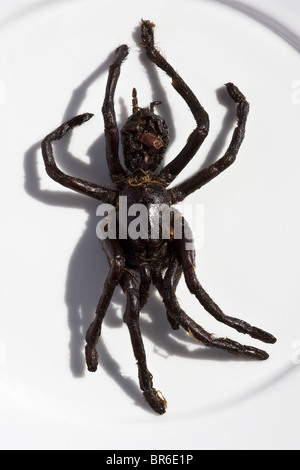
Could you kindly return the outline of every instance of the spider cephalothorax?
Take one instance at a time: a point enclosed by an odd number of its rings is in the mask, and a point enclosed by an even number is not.
[[[147,367],[146,356],[139,324],[139,314],[149,298],[151,282],[155,285],[162,298],[170,325],[175,330],[181,327],[194,339],[205,346],[218,348],[229,352],[259,360],[267,359],[268,353],[255,347],[244,345],[226,338],[221,338],[207,332],[181,309],[176,294],[176,289],[182,273],[189,290],[215,319],[240,332],[267,343],[273,343],[277,340],[270,334],[240,319],[226,315],[209,296],[199,282],[195,270],[195,255],[191,233],[181,229],[181,237],[175,237],[175,222],[179,220],[180,228],[187,227],[184,219],[177,211],[169,226],[162,226],[163,219],[160,215],[161,207],[173,210],[172,205],[184,200],[187,196],[206,184],[225,170],[234,162],[244,137],[249,105],[245,97],[233,83],[226,83],[227,91],[237,106],[237,124],[230,143],[224,155],[208,167],[198,171],[185,181],[171,188],[167,188],[194,156],[208,134],[209,128],[209,117],[191,90],[178,74],[154,46],[153,25],[150,21],[141,21],[142,44],[149,59],[171,77],[173,86],[188,105],[196,121],[196,126],[180,153],[167,165],[159,171],[158,167],[169,141],[168,129],[164,120],[152,111],[158,102],[151,103],[150,108],[138,108],[135,89],[133,93],[133,114],[129,117],[122,130],[122,139],[125,163],[127,170],[123,168],[119,156],[119,135],[114,108],[114,95],[122,64],[128,53],[128,45],[122,45],[116,49],[115,58],[109,70],[106,93],[102,109],[105,124],[106,156],[111,178],[116,187],[112,190],[63,173],[55,164],[52,142],[60,139],[71,129],[89,120],[93,116],[87,112],[64,123],[42,141],[42,151],[47,173],[57,182],[83,194],[109,204],[112,209],[109,216],[113,218],[115,211],[118,215],[114,220],[120,223],[121,197],[132,207],[138,203],[140,211],[146,209],[146,222],[157,219],[161,230],[155,234],[146,230],[145,235],[131,236],[128,231],[128,238],[121,236],[121,228],[127,230],[129,223],[119,224],[118,236],[104,237],[101,242],[108,259],[110,268],[96,311],[95,318],[87,332],[85,349],[87,366],[90,371],[96,371],[98,364],[97,344],[100,337],[102,323],[116,286],[120,285],[126,296],[126,305],[124,320],[128,327],[138,367],[140,387],[147,402],[159,414],[166,412],[166,401],[153,386],[153,377]]]
[[[168,127],[164,119],[158,115],[154,113],[154,106],[161,103],[158,101],[152,102],[149,108],[139,108],[137,105],[136,90],[133,88],[133,114],[127,120],[121,131],[122,142],[125,164],[128,170],[133,172],[138,169],[146,171],[155,171],[161,162],[164,153],[169,142],[169,132]]]

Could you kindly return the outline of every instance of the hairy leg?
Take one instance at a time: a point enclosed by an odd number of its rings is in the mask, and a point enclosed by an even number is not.
[[[114,60],[110,66],[107,83],[105,96],[102,108],[102,112],[104,120],[105,129],[106,149],[107,162],[112,180],[114,183],[123,178],[127,175],[120,162],[119,155],[119,133],[117,125],[114,104],[114,96],[116,87],[120,74],[121,65],[128,54],[128,46],[124,44],[116,48]]]
[[[178,261],[178,260],[175,256],[171,261],[170,267],[168,269],[162,282],[163,282],[165,290],[173,290],[175,293],[182,274],[182,268]],[[179,329],[180,324],[176,321],[175,321],[171,314],[167,311],[167,318],[172,328],[172,329],[176,330]]]
[[[203,343],[205,346],[212,347],[224,350],[234,354],[247,356],[259,360],[265,360],[269,357],[266,352],[257,348],[251,346],[243,345],[227,338],[220,338],[208,332],[199,325],[186,314],[181,308],[179,304],[174,290],[168,289],[158,283],[157,288],[161,295],[164,303],[168,312],[171,317],[197,341]]]
[[[48,174],[53,180],[66,187],[85,195],[111,204],[115,204],[118,192],[114,190],[104,188],[96,184],[63,173],[57,166],[55,161],[52,142],[63,138],[69,131],[75,127],[79,126],[90,119],[93,115],[89,113],[85,113],[74,118],[64,123],[51,133],[45,137],[41,145],[43,158],[44,160],[46,170]]]
[[[139,324],[140,305],[139,298],[139,287],[138,283],[129,273],[125,272],[121,282],[122,289],[126,295],[127,300],[126,309],[124,317],[124,321],[127,325],[130,335],[135,358],[136,358],[138,367],[139,383],[145,399],[154,411],[162,415],[166,410],[166,400],[160,396],[158,391],[153,388],[153,378],[147,367],[146,356],[143,341]]]
[[[125,260],[121,249],[118,242],[119,241],[107,239],[101,242],[106,253],[111,266],[110,270],[105,282],[102,294],[96,309],[95,318],[91,324],[86,334],[86,345],[85,349],[87,366],[89,371],[94,372],[97,370],[98,362],[98,354],[96,348],[101,332],[102,323],[113,294],[116,287],[119,283],[123,274],[123,269],[125,264]]]
[[[225,315],[218,305],[213,301],[198,281],[195,270],[195,251],[186,249],[186,243],[191,241],[191,239],[184,238],[177,241],[178,247],[178,257],[183,270],[187,286],[191,293],[193,293],[204,308],[215,318],[219,321],[235,329],[240,333],[247,334],[256,339],[269,343],[275,343],[276,339],[271,334],[251,325],[243,320],[233,317]]]
[[[147,20],[142,22],[141,28],[142,44],[145,48],[147,57],[155,64],[169,75],[172,80],[172,85],[185,101],[189,107],[195,119],[197,125],[189,137],[185,146],[175,159],[171,162],[161,171],[160,175],[167,183],[171,183],[176,177],[186,166],[196,153],[208,134],[209,130],[209,118],[207,113],[198,100],[192,91],[184,81],[174,69],[160,53],[154,45],[154,24]]]
[[[269,357],[266,352],[251,346],[244,345],[226,338],[219,338],[205,330],[186,314],[181,308],[177,298],[174,286],[168,279],[172,279],[172,276],[168,275],[175,270],[176,263],[174,259],[170,261],[169,274],[167,275],[167,280],[165,283],[162,276],[161,264],[159,261],[154,265],[152,267],[152,274],[153,282],[161,296],[169,316],[179,325],[184,329],[197,341],[201,342],[207,346],[222,349],[235,354],[248,356],[258,360],[264,360]],[[178,249],[174,246],[174,255]],[[178,260],[180,265],[180,260],[178,255]]]
[[[171,195],[172,203],[175,204],[185,199],[189,195],[209,182],[229,167],[235,160],[245,135],[245,130],[249,108],[249,104],[245,97],[233,83],[227,83],[226,85],[228,93],[237,105],[237,125],[234,131],[230,144],[223,157],[205,169],[199,171],[182,183],[169,190]]]

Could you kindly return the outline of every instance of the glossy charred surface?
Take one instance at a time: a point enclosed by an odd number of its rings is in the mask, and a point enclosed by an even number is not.
[[[132,172],[138,169],[146,171],[155,171],[160,164],[169,142],[169,132],[168,127],[164,119],[156,114],[149,108],[141,108],[129,117],[121,131],[123,149],[125,164],[128,170]]]
[[[123,321],[127,324],[138,369],[139,383],[145,399],[152,409],[162,415],[166,410],[167,402],[161,393],[153,387],[153,377],[148,368],[139,322],[140,312],[149,298],[151,284],[155,285],[162,298],[170,326],[175,330],[181,327],[194,339],[209,347],[214,347],[239,355],[263,361],[269,356],[266,352],[252,346],[243,345],[227,338],[219,338],[205,330],[187,315],[181,308],[176,295],[176,288],[183,273],[189,290],[215,319],[242,333],[267,343],[273,343],[277,340],[272,335],[237,318],[226,315],[207,293],[199,282],[195,272],[195,256],[192,235],[185,220],[177,210],[171,211],[168,228],[164,227],[161,206],[172,210],[172,204],[182,201],[190,194],[199,189],[228,168],[235,160],[244,137],[249,105],[245,97],[233,83],[226,83],[227,90],[237,109],[237,124],[230,143],[224,155],[207,168],[200,170],[182,183],[168,190],[169,185],[185,167],[197,152],[209,132],[209,117],[192,91],[154,45],[153,24],[149,21],[142,21],[141,28],[142,45],[148,58],[172,78],[172,85],[185,101],[194,117],[196,125],[180,153],[158,173],[157,170],[169,142],[169,133],[164,119],[154,113],[153,109],[159,102],[151,103],[149,108],[139,108],[135,88],[133,92],[133,112],[122,129],[122,141],[126,170],[121,164],[119,156],[119,135],[114,106],[114,96],[122,63],[128,54],[128,45],[122,45],[116,49],[114,60],[109,69],[105,98],[102,109],[104,120],[107,163],[115,189],[108,189],[87,181],[65,174],[57,167],[54,157],[52,142],[60,139],[70,130],[89,120],[93,116],[87,113],[76,117],[65,123],[46,137],[42,143],[42,151],[47,173],[60,184],[85,195],[110,204],[116,210],[118,227],[118,237],[101,239],[110,267],[96,311],[95,318],[86,334],[86,359],[88,370],[95,372],[98,366],[97,343],[100,337],[103,320],[117,284],[121,286],[126,296],[126,308]],[[129,227],[133,219],[127,218],[125,224],[126,237],[120,235],[122,226],[120,202],[124,197],[129,207],[139,204],[146,210],[147,231],[143,236],[129,237]],[[158,221],[159,230],[154,236],[149,228],[154,220]],[[176,229],[179,225],[180,236],[176,236]]]

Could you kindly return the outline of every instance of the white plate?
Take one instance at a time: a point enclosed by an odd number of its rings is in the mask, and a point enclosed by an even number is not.
[[[298,448],[299,422],[298,402],[300,341],[299,290],[299,154],[300,94],[299,41],[293,20],[300,9],[294,2],[275,2],[261,11],[255,2],[177,0],[163,1],[74,1],[12,2],[11,9],[2,7],[0,73],[2,182],[1,187],[1,306],[0,329],[0,442],[3,449],[149,449]],[[83,360],[84,333],[91,320],[108,268],[107,263],[95,235],[97,203],[61,188],[48,178],[42,165],[39,144],[43,137],[66,119],[85,111],[94,113],[96,117],[57,146],[59,163],[68,173],[106,185],[109,181],[105,160],[101,109],[108,68],[114,48],[125,41],[130,47],[130,56],[123,66],[116,96],[117,116],[122,123],[130,110],[131,88],[137,86],[141,106],[154,99],[163,101],[160,111],[170,123],[172,142],[166,157],[168,161],[178,153],[195,124],[190,112],[171,86],[169,78],[152,68],[140,54],[138,28],[141,17],[156,22],[156,43],[197,95],[211,116],[211,131],[201,150],[178,179],[182,180],[202,165],[221,155],[229,141],[234,123],[234,109],[220,88],[228,81],[235,82],[246,95],[251,104],[247,135],[235,164],[221,176],[187,200],[203,214],[197,218],[197,274],[210,294],[228,314],[238,316],[278,336],[277,345],[266,345],[271,359],[262,363],[241,360],[224,353],[201,349],[182,333],[171,332],[160,299],[153,298],[141,319],[149,368],[154,376],[154,384],[168,399],[168,411],[163,417],[157,416],[144,403],[138,387],[137,372],[127,329],[122,322],[123,296],[117,292],[105,319],[100,346],[100,364],[97,374],[86,373]],[[258,347],[265,346],[218,323],[197,304],[182,283],[178,290],[182,306],[191,316],[209,330]]]

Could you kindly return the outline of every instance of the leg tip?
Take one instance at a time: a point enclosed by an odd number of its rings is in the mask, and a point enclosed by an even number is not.
[[[263,350],[249,346],[245,346],[243,351],[245,355],[251,358],[256,360],[263,361],[267,360],[269,358],[269,354]]]
[[[68,122],[71,129],[75,127],[79,126],[91,119],[94,115],[90,113],[85,113],[75,117]]]
[[[96,372],[96,371],[98,367],[98,355],[97,350],[86,345],[85,350],[86,361],[87,367],[89,372]]]
[[[268,358],[269,360],[269,354],[266,352],[262,350],[260,350],[258,354],[257,352],[257,359],[263,361],[267,360]]]
[[[225,85],[229,94],[233,100],[237,103],[242,103],[240,102],[246,101],[246,98],[241,92],[236,85],[235,85],[231,82],[229,82],[225,84]]]
[[[90,120],[94,115],[95,114],[89,113],[84,113],[83,116],[84,122]]]
[[[119,65],[120,65],[122,61],[126,58],[129,53],[129,48],[126,44],[122,44],[117,48],[115,52],[116,60],[118,64]]]
[[[155,389],[151,389],[153,390],[143,392],[144,397],[147,402],[153,410],[157,413],[161,415],[165,413],[167,408],[167,402],[166,400],[160,391],[156,391]]]
[[[142,46],[147,47],[154,47],[154,34],[153,30],[155,26],[155,24],[148,20],[142,20],[141,29]]]
[[[274,344],[278,341],[277,340],[274,336],[267,332],[259,328],[253,327],[252,331],[250,334],[253,338],[257,339],[269,344]]]
[[[264,342],[265,341],[267,343],[271,344],[275,344],[277,342],[277,338],[276,338],[272,335],[270,333],[266,333],[265,336]]]
[[[144,26],[148,28],[151,28],[152,29],[156,27],[156,25],[152,22],[149,20],[147,20],[141,19],[142,26]]]

